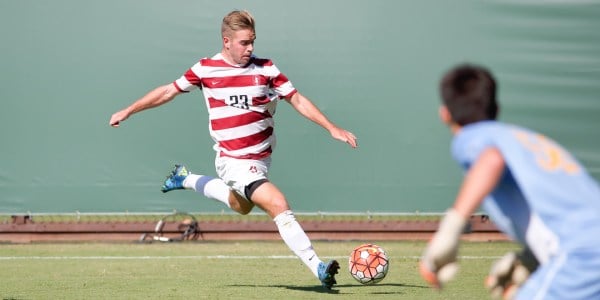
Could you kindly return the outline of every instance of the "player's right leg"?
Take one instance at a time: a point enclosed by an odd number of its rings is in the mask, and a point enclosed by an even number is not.
[[[256,188],[250,196],[253,203],[258,206],[271,216],[278,228],[280,234],[283,240],[286,244],[302,261],[320,281],[323,286],[329,289],[336,283],[335,276],[338,273],[339,265],[337,261],[333,260],[326,263],[320,260],[315,251],[310,240],[299,223],[298,223],[283,194],[273,183],[266,181]]]
[[[335,274],[337,274],[339,269],[339,264],[336,260],[332,260],[327,263],[323,262],[319,263],[318,270],[318,277],[324,287],[331,289],[333,285],[337,283],[335,279]]]

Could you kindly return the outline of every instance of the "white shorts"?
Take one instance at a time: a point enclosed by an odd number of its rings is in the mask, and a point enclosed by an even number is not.
[[[228,157],[221,157],[217,156],[215,160],[215,167],[217,175],[229,186],[240,195],[246,198],[245,191],[246,186],[258,180],[264,179],[268,179],[268,170],[271,163],[271,159],[270,157],[260,160],[239,159]]]

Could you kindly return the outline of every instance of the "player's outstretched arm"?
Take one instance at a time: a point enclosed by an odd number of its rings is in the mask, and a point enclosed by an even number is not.
[[[485,197],[494,190],[504,171],[505,164],[501,153],[496,148],[490,148],[483,151],[477,160],[468,171],[462,184],[453,207],[447,213],[434,236],[425,250],[419,266],[421,276],[434,287],[441,288],[443,284],[454,277],[458,269],[458,265],[456,261],[460,236],[469,218],[479,206]]]
[[[422,277],[432,286],[439,289],[447,282],[453,279],[458,270],[457,256],[460,236],[463,232],[467,222],[466,218],[453,209],[449,209],[443,218],[436,233],[428,244],[419,263],[419,270]]]
[[[144,96],[136,101],[126,108],[119,111],[113,114],[109,122],[109,126],[118,127],[120,123],[128,118],[135,113],[167,103],[181,93],[172,83],[155,88]]]
[[[332,137],[343,142],[349,144],[353,148],[357,148],[357,139],[354,134],[333,124],[310,100],[298,92],[297,92],[286,100],[303,116],[319,125],[325,129],[328,130]]]

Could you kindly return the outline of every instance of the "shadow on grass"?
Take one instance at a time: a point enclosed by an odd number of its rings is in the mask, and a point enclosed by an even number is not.
[[[329,290],[321,286],[299,286],[277,285],[267,285],[269,284],[262,285],[258,284],[246,285],[241,285],[237,284],[239,285],[230,285],[228,286],[235,287],[247,287],[254,288],[258,287],[273,288],[281,288],[300,291],[305,291],[321,293],[330,294],[336,294],[340,292],[334,288],[338,286],[335,286],[333,289]]]
[[[339,294],[339,288],[346,289],[350,289],[359,288],[363,289],[370,286],[360,285],[336,285],[333,289],[329,290],[321,286],[301,286],[279,285],[256,285],[229,285],[235,287],[250,287],[254,288],[258,287],[275,288],[281,288],[298,291],[314,292],[318,293],[333,294]],[[415,285],[397,284],[390,283],[386,284],[377,284],[371,286],[387,287],[412,288],[429,289],[429,286],[419,285]],[[405,294],[400,288],[397,292],[384,292],[378,291],[374,289],[370,294],[376,295],[379,294]]]

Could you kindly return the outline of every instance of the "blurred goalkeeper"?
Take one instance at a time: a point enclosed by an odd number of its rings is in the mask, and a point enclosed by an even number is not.
[[[454,203],[441,222],[438,230],[425,250],[420,265],[420,271],[423,278],[438,289],[456,274],[458,267],[456,260],[460,236],[470,216],[482,205],[500,229],[523,246],[522,252],[509,253],[494,263],[485,284],[494,298],[517,299],[600,299],[600,189],[597,183],[575,159],[572,155],[554,141],[540,134],[524,128],[496,121],[499,106],[496,102],[496,83],[490,72],[481,67],[472,65],[460,65],[449,71],[441,80],[440,91],[443,102],[439,110],[440,118],[450,129],[454,136],[451,149],[453,157],[467,171]]]
[[[193,190],[209,198],[217,200],[240,214],[247,214],[256,206],[266,212],[274,221],[284,242],[308,267],[323,286],[329,289],[336,283],[335,277],[340,265],[334,260],[325,263],[319,259],[308,237],[296,219],[283,193],[268,178],[268,172],[271,162],[271,155],[275,145],[274,122],[275,107],[279,99],[285,99],[299,114],[321,126],[334,138],[356,148],[357,144],[354,134],[333,124],[310,100],[298,92],[287,78],[270,59],[256,57],[253,53],[256,36],[254,18],[246,11],[235,10],[223,17],[221,29],[222,37],[222,50],[211,58],[204,58],[190,68],[177,80],[153,90],[126,108],[111,115],[110,125],[116,127],[135,113],[167,103],[182,93],[200,89],[204,95],[209,116],[209,132],[215,143],[216,158],[215,165],[218,177],[190,173],[183,165],[176,165],[163,184],[162,192],[185,189]],[[191,126],[184,122],[182,126]]]

